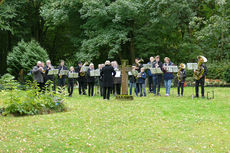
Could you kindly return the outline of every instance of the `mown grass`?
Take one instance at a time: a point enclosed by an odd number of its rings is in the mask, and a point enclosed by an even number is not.
[[[192,100],[191,96],[192,92],[192,88],[185,88],[185,97],[181,98],[176,97],[176,89],[174,89],[174,95],[170,97],[154,97],[150,94],[146,97],[141,98],[139,97],[132,101],[116,101],[114,97],[109,101],[104,101],[99,97],[94,97],[80,96],[75,93],[72,98],[67,98],[65,102],[69,109],[67,112],[44,115],[17,117],[10,116],[6,117],[0,117],[0,152],[187,152],[230,152],[230,88],[209,88],[205,91],[215,90],[216,100],[198,99]],[[1,97],[0,103],[5,98]],[[164,93],[164,89],[162,89],[162,94]]]

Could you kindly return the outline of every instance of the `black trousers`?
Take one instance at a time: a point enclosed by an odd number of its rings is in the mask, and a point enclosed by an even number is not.
[[[79,83],[79,93],[81,96],[82,92],[85,96],[86,93],[85,92],[85,83],[86,82],[82,81],[77,82]]]
[[[152,76],[150,77],[149,75],[148,80],[149,88],[149,92],[152,92],[153,90],[153,77]]]
[[[199,97],[199,86],[201,86],[201,93],[203,98],[204,94],[204,85],[205,79],[203,78],[199,79],[201,80],[196,80],[195,85],[196,97]]]
[[[96,83],[92,82],[89,82],[88,85],[88,96],[93,96],[94,92],[94,84]]]
[[[121,84],[114,84],[113,89],[113,93],[119,95],[120,95],[121,91]]]
[[[184,86],[184,82],[178,82],[178,95],[182,95],[183,97]]]
[[[65,86],[65,77],[63,75],[62,78],[58,78],[58,86],[62,87]]]
[[[74,88],[74,82],[69,82],[68,85],[68,90],[69,96],[72,96]]]
[[[111,89],[113,88],[109,87],[104,87],[103,92],[103,97],[104,99],[108,99],[109,101],[110,97]]]

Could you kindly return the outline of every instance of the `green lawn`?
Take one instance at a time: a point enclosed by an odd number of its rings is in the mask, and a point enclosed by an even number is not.
[[[181,98],[176,97],[176,90],[174,87],[174,96],[168,97],[154,97],[148,93],[148,97],[141,98],[137,98],[133,101],[116,101],[114,97],[109,101],[104,101],[99,97],[90,97],[76,95],[76,90],[73,98],[67,98],[65,102],[68,107],[68,112],[54,114],[33,116],[19,117],[7,116],[9,117],[0,117],[0,152],[187,152],[230,152],[230,88],[209,88],[205,91],[215,90],[216,100],[197,99],[191,100],[192,88],[185,88],[185,97]],[[161,93],[164,94],[164,88]]]

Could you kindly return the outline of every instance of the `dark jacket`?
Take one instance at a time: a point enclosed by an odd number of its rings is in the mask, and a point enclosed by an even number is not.
[[[93,69],[91,70],[92,69],[88,69],[87,74],[87,82],[90,83],[94,83],[95,81],[95,77],[91,77],[90,75],[90,71],[93,71]]]
[[[180,71],[182,76],[183,76],[181,81],[180,82],[183,83],[185,82],[186,78],[186,70],[185,69],[181,69],[181,71]],[[177,81],[179,82],[179,80]]]
[[[141,72],[141,76],[142,77],[138,78],[138,83],[141,84],[145,84],[146,74],[144,71],[142,74]]]
[[[161,61],[157,62],[155,61],[153,64],[153,68],[157,67],[156,66],[157,63],[159,65],[159,69],[160,67],[162,71],[162,69],[163,65]],[[152,74],[153,77],[160,76],[162,76],[162,74]]]
[[[150,69],[147,69],[147,73],[148,77],[152,77],[153,74],[151,73]],[[153,63],[149,62],[146,64],[152,64],[152,67],[154,62]]]
[[[74,84],[75,78],[68,78],[68,83]],[[69,77],[69,73],[74,73],[74,70],[73,72],[69,71],[68,74]]]
[[[79,74],[79,76],[77,80],[79,82],[86,82],[87,80],[86,81],[86,76],[80,76],[80,73],[81,67],[77,66],[75,69],[75,72]]]
[[[207,68],[205,64],[204,63],[201,65],[204,69],[204,74],[203,74],[201,79],[205,78],[206,75],[207,77]]]
[[[48,75],[49,71],[54,69],[54,68],[52,65],[50,69],[48,66],[45,66],[44,71],[45,69],[45,81],[52,80],[50,81],[54,81],[54,75]]]
[[[165,71],[166,70],[163,70],[164,74],[164,80],[172,80],[174,77],[173,73]],[[168,66],[173,66],[174,65],[171,61]]]
[[[116,74],[116,73],[113,67],[109,65],[106,65],[106,66],[102,68],[101,75],[103,79],[103,86],[106,87],[113,87],[113,78]]]
[[[134,75],[130,75],[129,77],[130,83],[136,83],[136,81],[137,81],[135,76]]]

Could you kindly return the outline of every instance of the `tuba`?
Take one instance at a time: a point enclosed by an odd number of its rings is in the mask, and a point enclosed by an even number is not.
[[[202,77],[205,71],[204,67],[201,65],[205,62],[207,62],[207,59],[203,56],[199,56],[197,57],[198,59],[198,67],[194,72],[193,76],[195,80],[200,80]]]
[[[85,62],[81,68],[80,71],[80,76],[82,77],[86,76],[86,72],[88,71],[84,70],[86,69],[84,68],[90,64],[87,62]]]
[[[183,76],[182,69],[185,69],[185,64],[181,63],[180,66],[180,67],[177,73],[178,80],[180,83],[183,79]]]

